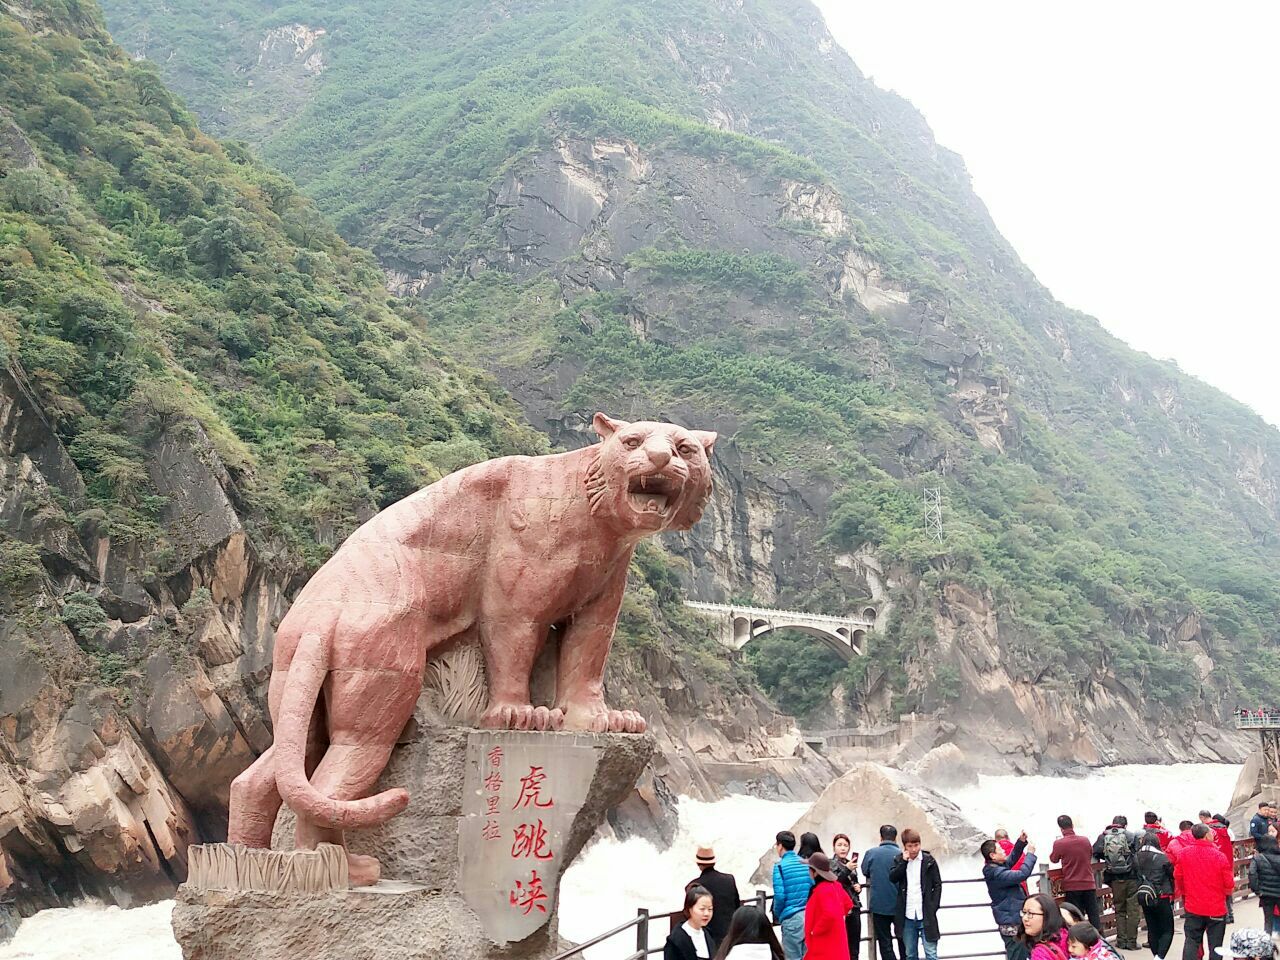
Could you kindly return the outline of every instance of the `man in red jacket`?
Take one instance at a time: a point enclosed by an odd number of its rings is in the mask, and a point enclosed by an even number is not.
[[[1226,927],[1226,904],[1234,886],[1232,865],[1211,840],[1209,827],[1202,823],[1192,827],[1192,841],[1182,845],[1175,866],[1175,881],[1183,896],[1185,912],[1183,960],[1197,960],[1202,940],[1207,935],[1208,944],[1205,957],[1214,957],[1224,938]]]
[[[1225,824],[1215,815],[1206,810],[1201,810],[1199,816],[1200,821],[1208,828],[1212,835],[1214,843],[1229,861],[1233,861],[1234,857],[1233,846],[1229,830]]]
[[[1157,836],[1161,850],[1166,852],[1172,838],[1171,834],[1163,825],[1158,815],[1152,811],[1147,811],[1144,815],[1145,826],[1144,830],[1148,832],[1154,831]]]
[[[1211,832],[1213,841],[1234,868],[1234,848],[1229,829],[1225,820],[1220,814],[1211,814],[1202,810],[1200,814],[1200,820]],[[1233,903],[1228,899],[1226,906],[1226,917],[1228,925],[1234,923]]]
[[[1192,842],[1193,838],[1191,832],[1193,825],[1191,820],[1182,820],[1178,826],[1178,834],[1171,839],[1165,850],[1171,861],[1175,861],[1181,849],[1186,845]]]

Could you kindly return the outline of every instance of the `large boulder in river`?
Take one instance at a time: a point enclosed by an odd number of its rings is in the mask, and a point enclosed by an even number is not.
[[[953,787],[975,785],[978,781],[977,773],[966,759],[963,751],[953,743],[945,743],[931,749],[920,759],[907,765],[905,771],[936,787]]]
[[[921,834],[923,847],[938,856],[972,854],[986,836],[965,818],[957,806],[931,789],[918,776],[872,763],[863,763],[855,767],[828,787],[806,813],[789,828],[798,836],[808,830],[820,836],[825,849],[836,832],[853,836],[855,847],[875,845],[879,824],[892,823],[900,829],[911,826]],[[759,867],[752,878],[752,883],[767,883],[777,855],[771,850],[761,858]]]

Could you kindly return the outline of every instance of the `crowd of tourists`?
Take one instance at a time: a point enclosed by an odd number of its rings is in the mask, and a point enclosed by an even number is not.
[[[1280,707],[1260,707],[1254,710],[1243,708],[1237,709],[1235,713],[1237,721],[1258,721],[1268,723],[1280,723]]]
[[[1166,960],[1174,935],[1174,904],[1181,900],[1184,916],[1182,960],[1279,960],[1274,944],[1280,937],[1280,852],[1275,804],[1264,800],[1248,825],[1257,848],[1249,866],[1249,884],[1262,906],[1265,930],[1236,930],[1224,948],[1227,925],[1233,922],[1234,855],[1228,819],[1206,810],[1170,831],[1155,812],[1147,812],[1139,829],[1131,830],[1126,816],[1119,815],[1092,841],[1077,832],[1071,816],[1062,814],[1048,860],[1060,867],[1061,898],[1027,889],[1037,867],[1037,852],[1024,830],[1015,841],[1001,828],[981,844],[982,873],[1007,960],[1121,960],[1118,950],[1139,950],[1138,931],[1144,919],[1152,960]],[[682,923],[670,932],[663,960],[860,960],[864,903],[879,960],[922,960],[937,960],[943,880],[937,859],[922,847],[919,831],[881,825],[878,844],[859,857],[848,834],[836,834],[828,856],[816,834],[782,831],[776,835],[770,915],[753,904],[742,904],[734,876],[716,869],[715,849],[706,844],[695,851],[701,873],[686,886]],[[1103,934],[1098,873],[1111,892],[1116,925],[1114,946]]]

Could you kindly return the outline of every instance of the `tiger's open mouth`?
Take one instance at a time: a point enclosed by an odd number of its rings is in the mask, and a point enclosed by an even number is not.
[[[648,475],[631,478],[628,485],[628,501],[637,512],[644,514],[665,515],[673,508],[681,490],[681,484],[674,479],[661,475]]]

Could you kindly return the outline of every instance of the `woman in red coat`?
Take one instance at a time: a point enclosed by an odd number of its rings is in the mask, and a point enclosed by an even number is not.
[[[804,931],[806,960],[848,960],[849,954],[845,917],[853,907],[852,901],[831,869],[830,861],[824,853],[815,852],[810,856],[808,864],[814,883],[805,911]]]

